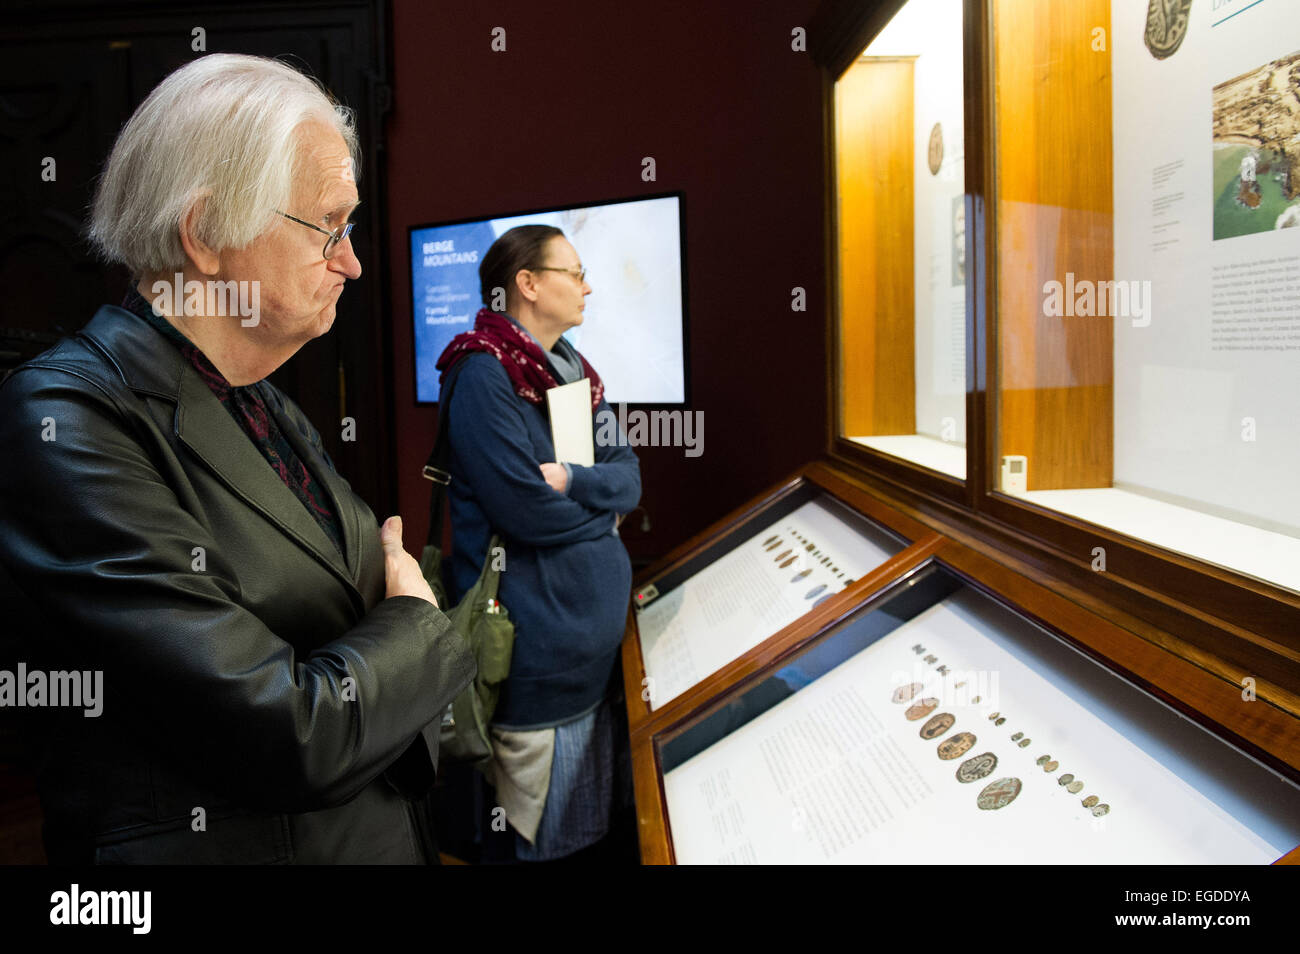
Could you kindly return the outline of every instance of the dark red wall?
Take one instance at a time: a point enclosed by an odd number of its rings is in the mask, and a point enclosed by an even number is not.
[[[805,25],[815,0],[782,4],[739,2],[619,4],[596,0],[565,3],[463,4],[395,0],[393,29],[395,99],[387,143],[394,336],[394,377],[400,506],[408,549],[417,551],[425,532],[429,484],[418,475],[434,436],[436,410],[414,405],[407,225],[588,200],[681,190],[685,192],[691,409],[704,411],[704,454],[688,459],[680,448],[640,448],[645,505],[653,523],[648,535],[640,530],[640,513],[624,527],[623,537],[634,558],[661,554],[824,449],[825,393],[822,128],[819,73],[807,53],[791,51],[791,29]],[[791,312],[793,286],[807,289],[807,312]],[[658,181],[640,179],[644,156],[655,157]],[[491,51],[491,30],[506,28],[506,52]]]

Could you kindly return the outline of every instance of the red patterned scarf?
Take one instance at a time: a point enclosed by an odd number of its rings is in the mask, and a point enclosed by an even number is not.
[[[505,316],[483,308],[477,313],[473,330],[459,334],[451,341],[435,365],[445,378],[448,369],[464,354],[481,351],[491,353],[505,369],[518,396],[532,404],[542,404],[546,390],[560,385],[550,370],[545,354],[533,338]],[[603,398],[604,388],[599,375],[579,353],[584,374],[591,382],[592,408],[594,413]]]

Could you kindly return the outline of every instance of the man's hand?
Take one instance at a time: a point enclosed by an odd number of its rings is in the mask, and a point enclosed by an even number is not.
[[[568,481],[567,472],[562,464],[552,462],[539,464],[542,474],[549,486],[560,493],[565,493]]]
[[[386,598],[397,596],[413,596],[426,600],[437,608],[437,602],[420,569],[418,561],[405,551],[402,541],[402,524],[400,516],[394,516],[387,519],[380,528],[385,564]]]

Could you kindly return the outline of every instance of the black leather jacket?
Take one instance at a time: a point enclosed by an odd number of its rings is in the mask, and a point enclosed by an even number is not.
[[[411,596],[387,599],[377,519],[335,471],[302,410],[265,380],[257,385],[287,439],[326,488],[343,527],[345,559],[171,342],[131,312],[107,305],[82,331],[17,369],[0,387],[0,566],[14,591],[4,619],[32,619],[17,637],[17,656],[29,669],[103,670],[103,712],[90,719],[79,709],[27,709],[40,738],[39,786],[46,818],[45,841],[51,862],[421,862],[431,860],[427,810],[440,714],[475,672],[468,646],[433,605]]]

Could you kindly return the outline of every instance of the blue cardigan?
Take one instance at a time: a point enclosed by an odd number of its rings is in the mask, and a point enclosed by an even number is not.
[[[574,465],[567,493],[556,492],[543,478],[539,464],[556,460],[545,405],[533,405],[515,395],[506,371],[492,355],[480,352],[463,359],[447,413],[452,479],[449,492],[453,530],[452,587],[456,601],[477,581],[493,529],[502,536],[506,556],[498,595],[517,627],[509,678],[503,688],[493,722],[502,728],[529,729],[561,724],[580,716],[602,701],[615,666],[625,626],[631,586],[631,563],[616,530],[617,516],[635,509],[641,492],[639,464],[630,446],[596,447],[594,467]],[[597,413],[610,410],[603,400]]]

